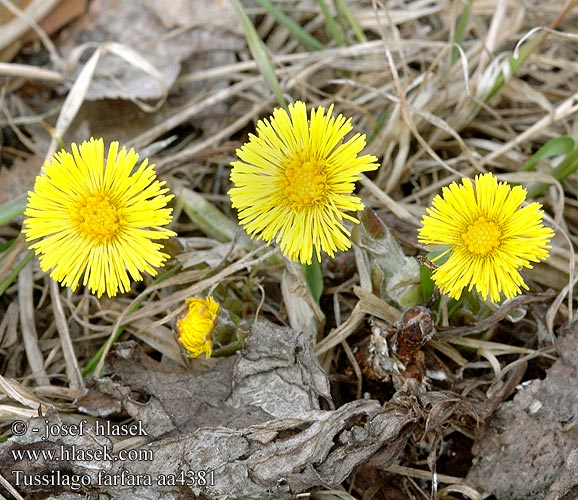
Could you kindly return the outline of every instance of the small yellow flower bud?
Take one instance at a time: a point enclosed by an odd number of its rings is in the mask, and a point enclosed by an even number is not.
[[[176,331],[180,344],[186,351],[188,356],[193,358],[199,356],[204,353],[207,358],[211,356],[213,343],[212,336],[212,332],[217,323],[217,316],[219,312],[219,305],[212,297],[202,298],[195,297],[187,300],[188,310],[176,321]]]

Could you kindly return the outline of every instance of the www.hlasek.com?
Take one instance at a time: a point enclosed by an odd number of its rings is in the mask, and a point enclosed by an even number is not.
[[[67,445],[61,444],[53,448],[45,449],[11,449],[12,457],[15,461],[28,461],[32,462],[45,461],[55,462],[62,461],[151,461],[154,459],[153,451],[149,449],[123,449],[113,454],[107,445],[102,445],[98,447],[89,449],[80,448],[75,445]]]
[[[14,469],[11,474],[16,487],[49,487],[60,486],[76,491],[89,486],[153,486],[180,486],[199,487],[214,486],[214,470],[182,470],[172,474],[160,474],[154,478],[149,474],[134,474],[124,469],[113,475],[102,470],[95,474],[72,474],[58,470],[54,470],[43,474],[31,474],[23,470]],[[83,448],[75,445],[55,444],[51,447],[34,448],[29,445],[24,449],[11,449],[12,457],[15,462],[47,463],[62,461],[72,462],[79,461],[107,461],[112,462],[121,461],[142,462],[154,460],[153,450],[145,448],[123,449],[113,453],[108,445],[101,445],[91,448]],[[56,436],[83,436],[88,424],[88,420],[83,420],[77,424],[54,424],[45,419],[43,427],[29,426],[25,421],[15,421],[12,425],[13,435],[20,436],[29,432],[41,435],[41,442]],[[94,435],[119,436],[148,436],[141,422],[129,425],[116,425],[109,422],[101,423],[97,421],[92,428]]]

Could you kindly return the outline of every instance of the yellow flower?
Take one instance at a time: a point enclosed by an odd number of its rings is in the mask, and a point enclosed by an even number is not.
[[[460,186],[454,182],[448,187],[443,188],[442,194],[435,197],[422,222],[418,237],[419,242],[429,245],[441,245],[443,251],[433,262],[442,259],[449,254],[449,258],[434,271],[433,279],[442,292],[458,300],[465,286],[471,291],[473,287],[485,298],[489,297],[492,302],[499,302],[501,292],[508,299],[521,293],[521,287],[528,289],[519,271],[523,267],[532,268],[531,262],[537,262],[548,257],[549,242],[554,234],[552,229],[542,226],[543,212],[539,203],[534,202],[522,207],[527,191],[520,186],[510,187],[506,182],[499,182],[491,173],[475,176],[475,186],[470,179],[464,178]]]
[[[177,333],[181,344],[190,357],[197,357],[204,353],[207,358],[211,356],[212,350],[212,338],[211,333],[217,322],[217,317],[219,310],[219,305],[211,296],[206,299],[198,298],[187,299],[188,311],[182,317],[177,320]]]
[[[365,146],[365,135],[356,134],[344,143],[343,138],[352,130],[351,120],[340,115],[336,118],[332,116],[333,104],[327,111],[322,107],[312,110],[308,121],[306,105],[299,101],[289,107],[289,113],[282,109],[274,110],[272,118],[259,121],[257,125],[257,136],[251,134],[249,142],[236,151],[240,160],[232,163],[231,181],[236,186],[229,191],[233,207],[238,209],[240,222],[249,234],[269,242],[280,243],[281,250],[290,259],[310,264],[314,250],[319,260],[321,249],[333,257],[336,251],[350,248],[349,232],[343,225],[343,218],[358,223],[355,218],[345,213],[363,208],[360,198],[351,195],[361,172],[377,169],[376,158],[370,155],[357,156]]]
[[[41,239],[30,246],[38,256],[42,270],[51,272],[50,277],[75,291],[83,274],[83,284],[99,297],[106,291],[109,297],[130,290],[129,274],[133,280],[142,280],[141,271],[156,275],[156,267],[162,266],[168,257],[162,250],[163,245],[152,241],[168,238],[176,233],[162,227],[170,222],[172,209],[164,208],[173,196],[168,194],[163,182],[155,180],[154,165],[149,165],[146,159],[133,171],[139,157],[133,150],[119,149],[118,142],[112,142],[105,160],[103,139],[92,139],[79,145],[71,144],[72,155],[64,150],[56,154],[42,167],[42,174],[37,177],[33,191],[29,193],[23,231],[28,241]]]

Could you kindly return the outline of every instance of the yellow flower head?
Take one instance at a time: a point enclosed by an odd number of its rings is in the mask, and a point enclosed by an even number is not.
[[[130,290],[129,274],[133,280],[142,280],[141,271],[156,275],[156,267],[162,266],[168,257],[162,250],[163,245],[152,241],[168,238],[176,233],[162,227],[170,222],[172,209],[165,207],[172,197],[163,183],[155,179],[154,165],[149,165],[146,159],[133,171],[139,157],[134,150],[119,149],[118,142],[112,142],[105,160],[103,139],[92,139],[79,145],[71,144],[72,155],[64,150],[55,154],[42,168],[43,173],[37,177],[33,191],[29,193],[23,231],[28,241],[41,239],[30,246],[39,255],[40,267],[45,271],[51,270],[50,277],[75,291],[83,274],[83,284],[99,297],[106,291],[109,297]]]
[[[236,186],[229,191],[233,207],[238,209],[240,222],[249,234],[269,242],[280,243],[281,250],[290,259],[304,263],[311,263],[314,250],[319,260],[321,249],[333,257],[336,251],[350,248],[349,232],[341,222],[344,218],[357,223],[355,218],[345,213],[363,208],[360,198],[351,195],[361,172],[377,169],[376,158],[370,155],[357,156],[365,146],[365,135],[356,134],[344,143],[343,138],[352,130],[351,120],[341,116],[332,117],[333,105],[326,111],[323,106],[311,111],[309,121],[305,104],[299,101],[289,107],[289,112],[276,108],[271,119],[260,120],[257,125],[257,136],[251,134],[249,142],[236,151],[240,160],[232,163],[231,181]]]
[[[510,187],[506,182],[499,182],[491,173],[476,176],[474,184],[469,178],[462,179],[461,186],[454,182],[442,190],[442,196],[437,194],[422,221],[422,227],[419,231],[418,240],[426,245],[441,245],[444,251],[435,258],[434,262],[449,254],[449,258],[434,271],[433,279],[442,292],[458,300],[465,286],[471,291],[473,287],[485,298],[489,297],[492,302],[499,302],[501,292],[508,299],[521,293],[521,287],[528,289],[519,271],[523,267],[532,268],[531,262],[537,262],[548,257],[549,240],[553,237],[553,230],[542,225],[543,212],[539,203],[534,202],[522,207],[527,191],[520,186]]]
[[[179,337],[179,341],[190,357],[197,357],[204,353],[207,358],[211,356],[212,350],[212,338],[211,334],[213,329],[217,323],[217,317],[219,310],[219,305],[211,296],[206,299],[200,298],[195,298],[187,299],[188,310],[182,317],[177,320],[177,333]]]

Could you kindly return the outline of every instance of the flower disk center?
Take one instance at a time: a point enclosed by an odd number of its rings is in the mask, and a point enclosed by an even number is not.
[[[92,241],[99,243],[107,242],[114,238],[119,231],[120,227],[120,220],[119,211],[111,201],[107,195],[99,194],[92,194],[83,199],[78,207],[79,231]]]
[[[291,203],[296,208],[305,208],[311,205],[324,202],[327,185],[327,178],[318,160],[307,157],[301,153],[284,164],[285,170],[281,181],[281,185],[284,195]]]
[[[469,226],[466,232],[462,237],[464,243],[470,252],[477,255],[484,256],[492,252],[495,248],[499,246],[502,233],[499,228],[494,222],[485,220],[485,217],[479,217],[474,223]]]

